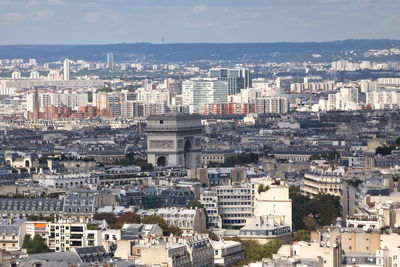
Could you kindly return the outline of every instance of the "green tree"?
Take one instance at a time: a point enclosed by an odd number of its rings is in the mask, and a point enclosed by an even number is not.
[[[340,217],[341,208],[340,204],[340,200],[339,197],[325,194],[319,194],[309,201],[311,201],[311,213],[316,214],[318,214],[319,217],[322,225],[328,225],[334,223],[338,217]]]
[[[180,236],[178,237],[182,236],[183,232],[179,227],[175,226],[170,226],[169,229],[170,233],[171,233],[175,236]]]
[[[23,248],[27,249],[27,253],[30,254],[42,253],[49,252],[50,250],[47,246],[46,242],[44,240],[39,234],[35,234],[34,238],[32,239],[31,240],[30,235],[25,235],[23,244]]]
[[[141,167],[141,170],[144,171],[152,171],[154,168],[152,164],[146,163],[148,162],[144,159],[136,159],[134,153],[130,153],[126,154],[124,159],[122,159],[117,163],[123,166],[128,166],[133,165]]]
[[[215,232],[207,231],[208,234],[210,239],[215,241],[219,241],[220,239],[217,234],[213,233]]]
[[[26,234],[24,237],[22,248],[27,249],[32,247],[32,240],[30,234]]]
[[[166,236],[167,236],[171,233],[170,232],[167,222],[161,217],[156,215],[150,215],[152,216],[147,216],[142,219],[142,223],[147,224],[158,224],[163,231],[163,235]]]
[[[392,151],[393,150],[397,148],[394,146],[382,145],[384,146],[380,146],[376,148],[376,153],[374,154],[380,154],[385,156],[386,155],[390,155]]]
[[[335,150],[334,150],[330,152],[329,153],[324,155],[324,158],[327,160],[339,160],[340,158],[340,153]]]
[[[258,186],[258,193],[261,194],[262,192],[266,192],[270,189],[269,185],[263,186],[265,185],[261,184]]]
[[[233,167],[236,165],[242,165],[254,163],[257,163],[259,158],[257,154],[253,153],[248,154],[244,153],[243,153],[230,157],[228,157],[223,164],[220,165],[223,167]]]
[[[98,89],[97,92],[112,92],[112,88],[108,87],[105,87]]]
[[[187,208],[189,208],[190,210],[190,208],[194,209],[197,208],[199,209],[204,207],[203,204],[202,204],[197,200],[193,199],[195,200],[190,200],[188,203]]]
[[[341,209],[339,197],[334,196],[325,194],[320,194],[311,199],[308,197],[301,194],[298,187],[292,186],[290,188],[290,192],[289,196],[292,201],[292,218],[293,226],[294,230],[307,229],[307,228],[303,221],[303,217],[310,214],[315,215],[319,218],[318,224],[327,225],[333,223],[340,214]]]
[[[307,216],[304,216],[302,219],[302,220],[304,224],[307,229],[307,230],[312,231],[313,231],[317,230],[318,226],[318,225],[315,219],[311,217]]]
[[[117,220],[116,216],[112,213],[98,213],[93,216],[94,220],[106,220],[106,222],[110,225],[111,225],[115,224]]]
[[[264,258],[272,258],[272,255],[277,253],[277,252],[284,242],[280,239],[276,239],[272,240],[266,244],[262,245],[260,245],[257,241],[251,240],[243,240],[235,238],[232,240],[238,241],[242,243],[242,247],[245,252],[245,259],[234,266],[241,267],[247,265],[251,262],[259,261],[260,260]]]
[[[318,160],[321,159],[321,155],[317,154],[313,154],[309,157],[308,161]]]
[[[307,230],[299,230],[295,232],[293,236],[293,241],[305,241],[309,242],[310,240],[310,232]]]
[[[140,217],[140,216],[133,212],[126,212],[117,218],[116,222],[112,225],[111,224],[111,228],[116,229],[121,229],[124,224],[127,223],[132,223],[137,224],[141,222]]]

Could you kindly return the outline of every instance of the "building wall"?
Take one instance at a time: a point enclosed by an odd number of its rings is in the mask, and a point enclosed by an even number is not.
[[[250,184],[237,185],[217,186],[213,188],[217,194],[218,198],[218,205],[219,213],[222,217],[222,224],[226,226],[232,226],[237,227],[246,225],[247,220],[251,218],[254,214],[253,199],[254,196]]]
[[[258,181],[252,184],[252,188],[254,188],[254,214],[257,218],[258,216],[273,215],[279,215],[284,216],[286,223],[292,228],[292,202],[289,198],[289,188],[284,181],[279,181],[280,185],[273,184],[273,181],[266,179],[259,179]],[[268,191],[259,193],[258,188],[261,183],[265,186],[270,186]]]
[[[323,267],[340,267],[342,266],[340,257],[341,253],[340,251],[340,247],[320,247],[318,243],[304,243],[302,244],[284,245],[279,249],[277,254],[286,256],[290,257],[292,256],[296,256],[300,258],[314,259],[323,258]]]
[[[307,195],[312,197],[321,193],[327,194],[335,196],[341,196],[341,178],[338,176],[334,176],[322,175],[311,173],[306,173],[304,176],[304,184],[301,189]]]
[[[0,232],[0,248],[1,250],[10,251],[18,250],[22,249],[23,241],[26,231],[26,226],[24,222],[20,227],[18,227],[17,231],[8,232],[8,235],[7,232]],[[8,228],[13,228],[16,226],[8,225],[10,226],[5,226]]]
[[[400,244],[400,236],[396,233],[393,233],[389,234],[384,234],[380,235],[380,245],[381,249],[387,249],[388,251],[388,255],[390,258],[393,267],[400,267],[400,248],[393,244]]]
[[[374,253],[380,249],[380,234],[376,232],[369,233],[359,232],[341,233],[331,232],[331,240],[341,239],[342,245],[342,249],[345,253],[348,252],[355,252]]]

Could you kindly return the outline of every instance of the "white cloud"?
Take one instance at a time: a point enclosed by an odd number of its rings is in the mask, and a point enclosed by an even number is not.
[[[83,20],[84,22],[93,24],[97,23],[99,18],[99,14],[96,12],[88,12],[84,14]]]
[[[196,5],[198,6],[194,6],[191,11],[193,12],[191,13],[198,13],[196,14],[203,13],[207,10],[207,7],[203,5]]]
[[[58,5],[64,4],[65,3],[61,0],[48,0],[48,2],[49,4]]]
[[[124,36],[128,34],[129,33],[129,29],[125,27],[120,27],[122,28],[117,28],[119,29],[115,32],[119,35],[120,35]]]
[[[108,13],[106,15],[108,16],[106,17],[110,19],[110,22],[111,20],[114,24],[115,23],[120,21],[120,17],[117,13],[113,12]]]
[[[10,13],[5,13],[2,17],[1,25],[2,24],[9,25],[13,25],[18,24],[22,22],[26,19],[26,16],[20,13],[14,12],[8,12]]]
[[[54,15],[54,11],[52,10],[42,10],[37,12],[36,13],[34,19],[37,21],[47,21],[50,17]]]
[[[189,29],[197,29],[201,28],[201,23],[194,23],[190,22],[186,22],[183,24],[184,28]]]
[[[38,1],[36,0],[30,0],[30,2],[29,0],[25,6],[27,8],[32,8],[37,6],[38,5]]]

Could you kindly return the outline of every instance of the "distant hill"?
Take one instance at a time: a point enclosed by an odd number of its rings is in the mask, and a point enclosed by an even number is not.
[[[259,61],[272,60],[276,61],[297,60],[319,60],[323,61],[330,60],[341,57],[345,51],[353,50],[361,52],[370,49],[385,49],[395,47],[400,47],[400,40],[394,40],[380,39],[378,40],[350,40],[326,42],[282,43],[193,43],[159,44],[144,43],[122,44],[98,45],[6,45],[0,46],[0,59],[23,58],[23,59],[36,58],[40,61],[56,60],[65,58],[80,59],[91,61],[106,62],[106,52],[113,52],[115,61],[118,62],[138,58],[143,58],[160,62],[186,62],[190,61],[214,59],[226,60]],[[322,58],[316,59],[312,57],[312,54],[321,54]]]

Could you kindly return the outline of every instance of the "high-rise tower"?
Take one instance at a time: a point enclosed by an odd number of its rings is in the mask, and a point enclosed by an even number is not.
[[[39,93],[37,88],[34,89],[33,106],[33,119],[37,120],[38,118],[39,120]]]
[[[64,60],[63,73],[65,75],[63,75],[64,80],[69,80],[70,78],[69,60],[70,59],[66,59]]]
[[[108,54],[107,52],[107,66],[106,64],[107,69],[114,69],[113,53],[109,52]]]
[[[250,88],[252,85],[250,75],[250,70],[245,68],[236,68],[232,69],[224,68],[214,68],[209,70],[209,78],[216,78],[220,81],[225,81],[228,85],[228,95],[232,95],[237,94],[243,89]]]

